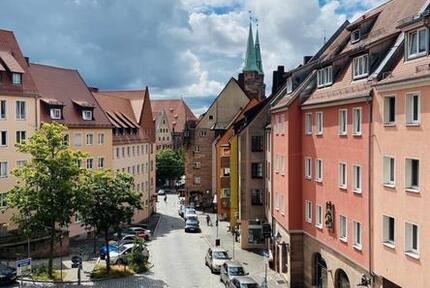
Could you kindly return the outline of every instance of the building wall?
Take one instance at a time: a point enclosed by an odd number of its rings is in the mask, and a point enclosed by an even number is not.
[[[156,117],[155,134],[156,146],[157,150],[168,148],[173,148],[173,145],[172,132],[170,129],[167,117],[167,115],[163,113],[158,113],[154,116]]]
[[[29,156],[22,153],[19,153],[15,147],[16,141],[16,131],[26,131],[26,137],[29,138],[33,134],[37,127],[36,102],[34,98],[27,97],[9,96],[0,95],[0,100],[6,100],[7,112],[6,119],[0,121],[0,131],[7,131],[7,147],[0,147],[0,162],[7,162],[7,177],[0,178],[0,194],[5,196],[5,193],[12,189],[16,184],[16,178],[11,173],[17,166],[17,161],[28,160]],[[26,101],[26,116],[24,120],[16,120],[16,101]],[[0,213],[0,224],[1,226],[9,224],[8,228],[12,228],[15,226],[10,224],[10,219],[13,213],[14,212],[8,208],[4,213]]]
[[[265,167],[265,182],[266,180],[265,187],[265,216],[267,220],[270,223],[272,219],[272,177],[273,170],[272,163],[273,163],[272,156],[272,133],[271,129],[266,129],[265,132],[265,162],[266,160]]]
[[[234,135],[230,141],[230,181],[230,226],[234,228],[237,224],[237,220],[239,215],[239,195],[238,188],[239,190],[238,175],[238,164],[239,166],[238,157],[238,136]]]
[[[430,255],[426,241],[430,236],[430,216],[427,210],[430,202],[430,196],[427,192],[430,186],[429,167],[430,157],[428,153],[430,146],[430,107],[430,99],[426,97],[430,90],[430,82],[426,81],[410,86],[399,84],[397,88],[377,88],[373,101],[372,174],[373,198],[373,257],[375,273],[402,287],[426,287],[429,279],[430,271]],[[406,192],[405,187],[405,162],[408,157],[419,159],[419,177],[420,193]],[[420,125],[414,126],[406,126],[406,93],[417,92],[421,95]],[[405,228],[406,222],[418,225],[419,259],[414,258],[405,254]],[[390,156],[395,158],[395,187],[386,187],[383,183],[383,156]],[[395,96],[395,125],[389,126],[384,125],[384,96]],[[385,245],[383,237],[383,215],[395,218],[394,245]]]
[[[316,135],[315,119],[314,121],[312,135],[305,135],[304,126],[302,130],[303,144],[303,156],[300,162],[305,163],[305,157],[311,157],[312,179],[306,179],[304,169],[300,172],[303,183],[303,201],[301,205],[304,211],[305,201],[312,201],[312,223],[306,223],[304,213],[301,215],[304,231],[319,241],[365,268],[369,267],[369,170],[369,139],[370,103],[362,102],[360,103],[340,105],[322,108],[317,108],[303,111],[303,119],[306,113],[311,113],[314,120],[317,111],[323,111],[323,135]],[[323,206],[323,215],[326,215],[326,202],[332,202],[334,206],[334,221],[333,230],[329,230],[325,224],[325,217],[323,217],[323,228],[316,227],[316,204]],[[352,136],[352,109],[358,107],[362,108],[362,134],[358,136]],[[347,136],[339,136],[339,109],[347,109]],[[361,193],[353,192],[353,165],[359,165],[361,169]],[[354,247],[353,242],[353,221],[361,222],[361,249]],[[347,179],[347,189],[339,188],[339,166],[341,162],[346,163]],[[339,218],[341,214],[347,218],[347,241],[339,240]],[[322,182],[317,182],[315,176],[315,159],[321,159],[323,164],[323,176]]]

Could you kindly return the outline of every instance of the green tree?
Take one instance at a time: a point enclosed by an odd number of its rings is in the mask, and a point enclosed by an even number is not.
[[[48,274],[52,278],[53,258],[56,236],[56,227],[66,227],[71,222],[71,218],[75,213],[76,199],[79,192],[79,182],[81,170],[77,163],[85,154],[81,152],[71,151],[63,139],[63,134],[68,129],[61,124],[45,124],[26,141],[17,145],[17,151],[32,155],[30,159],[23,167],[14,170],[12,174],[17,177],[17,185],[9,192],[7,200],[10,208],[17,208],[11,220],[19,225],[19,230],[24,231],[28,235],[43,233],[50,233],[50,244],[48,268]]]
[[[133,191],[134,183],[133,177],[127,173],[113,173],[109,170],[100,170],[98,171],[88,171],[84,177],[81,191],[78,211],[83,225],[94,228],[95,230],[104,234],[104,239],[106,251],[109,251],[109,233],[110,229],[116,230],[124,223],[130,223],[133,215],[136,209],[141,209],[140,194]],[[106,271],[110,272],[110,255],[106,252]]]
[[[184,173],[184,156],[182,150],[173,151],[172,149],[164,149],[157,151],[156,158],[156,178],[159,185],[165,184],[167,180],[176,180],[180,178]]]

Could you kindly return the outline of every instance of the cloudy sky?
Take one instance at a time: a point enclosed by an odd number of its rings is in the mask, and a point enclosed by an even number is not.
[[[2,0],[0,12],[0,28],[14,31],[24,53],[33,62],[78,69],[88,84],[103,89],[140,89],[148,85],[153,98],[173,98],[184,97],[196,114],[202,113],[221,90],[230,77],[236,77],[242,67],[249,22],[249,10],[258,20],[267,87],[270,87],[272,70],[281,64],[291,69],[300,63],[304,55],[313,55],[322,44],[325,36],[329,37],[341,23],[382,2],[382,0],[54,0]]]

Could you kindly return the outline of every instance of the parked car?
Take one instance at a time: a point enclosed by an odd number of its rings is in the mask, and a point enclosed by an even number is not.
[[[9,285],[15,282],[17,278],[17,275],[16,268],[12,267],[2,264],[0,264],[0,285],[3,286]]]
[[[230,281],[226,284],[226,286],[228,288],[260,288],[261,286],[252,278],[248,276],[237,276],[239,277],[235,277]]]
[[[157,193],[157,194],[161,196],[166,195],[166,191],[163,189],[159,189]]]
[[[108,250],[110,252],[114,251],[118,251],[119,250],[119,246],[117,242],[115,241],[109,241]],[[104,260],[107,254],[105,245],[104,245],[100,247],[99,252],[99,256],[101,260]]]
[[[184,215],[184,219],[186,219],[190,216],[197,216],[196,211],[194,208],[186,208],[185,211]]]
[[[221,266],[220,271],[220,280],[225,284],[226,284],[232,279],[237,276],[244,276],[246,275],[243,267],[239,262],[235,261],[227,261]]]
[[[205,259],[205,265],[209,267],[210,268],[212,273],[219,273],[222,265],[227,261],[231,259],[231,258],[228,254],[227,250],[220,248],[209,248],[206,254]]]
[[[190,217],[186,220],[185,225],[185,232],[199,232],[201,231],[199,226],[199,222],[197,218],[198,217]]]
[[[146,240],[149,240],[151,237],[151,231],[147,229],[137,226],[129,226],[124,232],[124,234],[131,235],[135,235]]]
[[[117,264],[122,265],[127,264],[128,260],[127,259],[128,255],[131,253],[134,246],[134,244],[123,244],[118,251],[114,251],[110,252],[110,263],[113,264]],[[149,257],[149,253],[148,249],[145,246],[143,254]]]

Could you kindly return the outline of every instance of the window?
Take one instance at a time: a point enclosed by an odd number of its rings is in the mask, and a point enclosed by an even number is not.
[[[307,179],[311,179],[312,177],[312,168],[311,164],[312,160],[310,157],[305,157],[305,178]]]
[[[360,41],[361,35],[360,29],[357,29],[351,32],[351,43],[353,44],[359,41]]]
[[[340,214],[339,223],[339,239],[345,242],[347,241],[347,218],[345,216],[341,215]]]
[[[16,119],[19,120],[24,120],[26,117],[26,105],[25,101],[16,101]]]
[[[194,152],[200,152],[200,146],[196,145],[194,147]]]
[[[4,146],[3,147],[7,146],[7,131],[0,131],[0,146]]]
[[[70,144],[70,138],[69,134],[64,134],[63,137],[63,144],[67,146],[71,145]]]
[[[0,208],[6,208],[7,206],[7,197],[8,193],[1,193],[0,196]]]
[[[383,169],[384,169],[383,173],[384,177],[383,181],[384,185],[390,186],[394,186],[395,184],[395,159],[391,157],[385,156],[383,159]]]
[[[331,85],[333,81],[333,77],[332,66],[329,66],[318,70],[317,75],[317,84],[319,88],[324,87]]]
[[[316,135],[322,135],[323,133],[323,112],[316,112]]]
[[[18,73],[12,73],[12,83],[15,84],[22,84],[22,74]]]
[[[196,169],[200,169],[201,167],[201,162],[194,162],[193,165],[194,163],[193,168]]]
[[[368,54],[367,54],[360,56],[353,59],[353,79],[357,79],[362,78],[368,76],[369,71],[368,58]]]
[[[213,120],[214,119],[213,115],[209,115],[209,120]],[[164,125],[164,121],[163,119],[163,123]]]
[[[127,148],[127,156],[130,157],[131,156],[130,147],[129,145]]]
[[[50,118],[53,119],[61,119],[61,109],[57,109],[51,108],[50,111]]]
[[[318,182],[322,182],[323,176],[323,165],[322,160],[318,159],[316,159],[315,162],[315,180]]]
[[[386,96],[388,97],[384,97],[384,124],[387,125],[391,125],[395,123],[395,97],[393,96]]]
[[[395,219],[392,217],[383,215],[383,242],[386,243],[394,245],[395,243]]]
[[[347,133],[347,110],[345,109],[340,109],[339,112],[339,135],[346,135]]]
[[[2,161],[1,163],[0,161],[0,178],[4,178],[8,177],[8,163],[6,161]]]
[[[125,157],[125,147],[122,147],[122,148],[121,152],[123,153],[121,153],[123,158]]]
[[[88,121],[93,120],[93,112],[90,110],[83,110],[82,112],[82,116],[83,120]]]
[[[135,146],[132,146],[132,156],[135,156]]]
[[[103,145],[105,141],[104,133],[99,133],[98,136],[98,143],[99,145]]]
[[[86,137],[86,145],[93,145],[93,134],[87,134]]]
[[[99,157],[98,160],[98,168],[100,169],[104,168],[104,158],[103,157]]]
[[[221,198],[230,198],[230,189],[228,188],[222,188],[221,191]]]
[[[17,168],[21,168],[25,166],[26,162],[26,160],[17,160],[16,164]]]
[[[88,169],[92,169],[93,167],[93,160],[94,159],[91,158],[87,159],[86,164],[87,164],[86,167]]]
[[[405,188],[409,191],[418,192],[419,190],[419,171],[420,169],[419,160],[415,159],[406,159],[406,186]]]
[[[419,255],[419,235],[418,226],[414,224],[410,223],[406,223],[405,230],[405,253],[409,255]]]
[[[362,242],[361,241],[361,223],[356,221],[353,221],[353,240],[354,238],[353,244],[354,248],[361,249]]]
[[[416,125],[420,123],[420,96],[417,94],[410,94],[406,95],[406,124],[409,125]]]
[[[316,205],[316,221],[315,226],[318,228],[322,228],[323,226],[323,210],[322,206],[318,205]]]
[[[230,175],[230,168],[222,168],[222,176],[227,177],[231,176]]]
[[[194,177],[194,184],[200,184],[201,182],[201,178],[199,177]]]
[[[307,135],[311,135],[312,133],[312,113],[306,113],[305,116],[305,134]]]
[[[16,143],[19,144],[17,143],[21,143],[25,142],[26,138],[26,131],[16,131]]]
[[[252,136],[251,139],[251,148],[252,152],[259,152],[263,151],[263,136]]]
[[[362,175],[361,170],[361,166],[355,165],[353,167],[353,191],[359,193],[361,193],[361,181]]]
[[[80,133],[76,133],[74,136],[74,137],[75,146],[81,146],[82,144],[81,134]]]
[[[279,158],[279,165],[280,174],[284,176],[285,174],[285,167],[286,169],[285,161],[285,157],[284,155],[280,155]]]
[[[312,202],[307,200],[305,202],[305,221],[308,223],[312,223]]]
[[[283,113],[279,115],[279,132],[282,134],[286,133],[285,132],[285,114]]]
[[[200,131],[200,136],[207,136],[207,131]]]
[[[358,136],[362,134],[362,109],[359,107],[355,108],[353,108],[353,135]]]
[[[347,185],[347,170],[346,163],[339,163],[339,175],[338,173],[339,181],[339,187],[343,189],[346,189]]]
[[[251,204],[254,205],[263,205],[263,190],[261,189],[251,189]]]
[[[0,100],[0,120],[2,120],[6,119],[7,111],[6,100]]]
[[[293,84],[292,77],[288,77],[287,80],[287,94],[288,94],[292,93],[293,89]]]
[[[427,42],[428,33],[426,28],[421,29],[410,32],[407,34],[406,45],[407,59],[412,59],[418,57],[423,56],[427,54],[428,45]]]
[[[263,164],[261,163],[251,163],[251,174],[252,178],[263,178]]]

